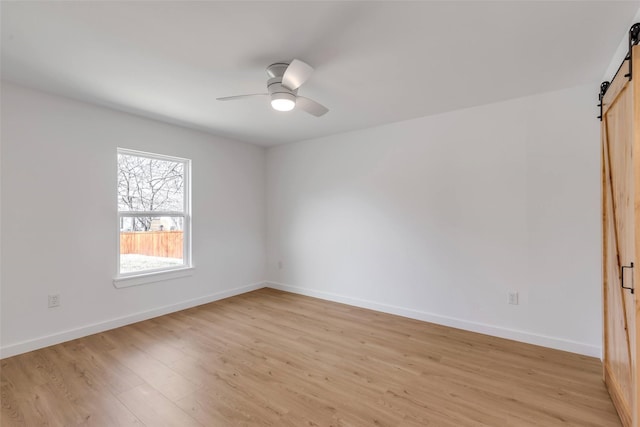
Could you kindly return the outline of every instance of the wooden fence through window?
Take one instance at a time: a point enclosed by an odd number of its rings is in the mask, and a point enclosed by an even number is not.
[[[140,231],[136,232],[120,232],[120,254],[138,254],[150,256],[177,258],[183,258],[183,231]]]

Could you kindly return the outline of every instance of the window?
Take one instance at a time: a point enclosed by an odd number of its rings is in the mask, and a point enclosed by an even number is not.
[[[118,276],[116,280],[150,274],[183,269],[191,267],[190,246],[190,160],[123,149],[118,149],[117,157],[118,169],[117,189],[118,197]]]

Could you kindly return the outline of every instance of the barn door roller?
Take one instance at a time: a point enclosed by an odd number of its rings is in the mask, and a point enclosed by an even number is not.
[[[640,38],[640,23],[636,23],[631,27],[629,31],[628,44],[628,51],[627,55],[624,59],[629,61],[629,73],[624,75],[631,81],[632,79],[633,60],[632,57],[632,47],[638,43]]]
[[[600,109],[600,114],[597,118],[601,120],[602,122],[603,110],[603,102],[604,96],[611,82],[605,81],[601,83],[599,97],[599,102],[598,106]]]

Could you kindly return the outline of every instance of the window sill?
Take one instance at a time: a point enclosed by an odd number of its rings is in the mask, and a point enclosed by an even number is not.
[[[117,277],[113,279],[113,283],[116,288],[122,288],[146,284],[174,279],[184,277],[191,276],[195,270],[192,266],[168,271],[144,273],[132,276]]]

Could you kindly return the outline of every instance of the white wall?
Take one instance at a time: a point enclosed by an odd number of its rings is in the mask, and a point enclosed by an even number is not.
[[[221,138],[8,84],[2,83],[1,222],[1,349],[3,357],[182,308],[262,286],[265,273],[265,152],[262,148]],[[115,289],[112,283],[116,268],[116,146],[183,157],[192,159],[193,195],[193,257],[196,272],[190,277],[121,289]],[[48,293],[61,293],[61,307],[47,309]]]
[[[445,324],[599,357],[601,344],[599,126],[596,106],[599,81],[590,85],[273,148],[267,151],[268,279],[275,287]],[[508,290],[520,292],[520,305],[507,305]]]

